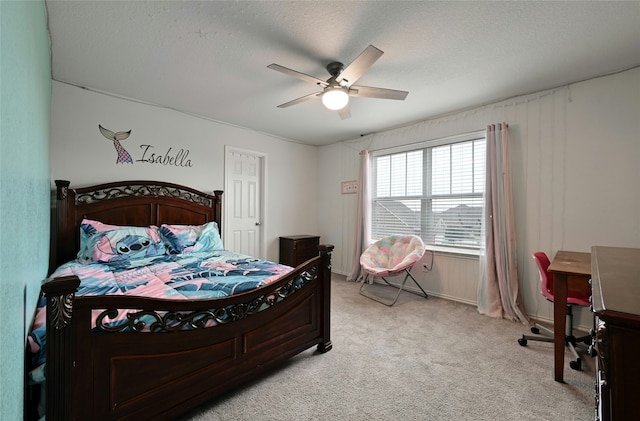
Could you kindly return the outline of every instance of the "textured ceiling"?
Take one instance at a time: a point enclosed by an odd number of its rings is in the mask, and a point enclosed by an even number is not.
[[[568,1],[559,2],[405,1],[71,1],[46,0],[52,46],[52,75],[54,80],[149,103],[312,145],[328,144],[458,110],[598,76],[640,65],[640,2]],[[364,98],[350,98],[351,119],[341,120],[336,112],[324,109],[319,98],[281,110],[277,105],[319,90],[314,85],[267,68],[273,62],[325,80],[330,77],[325,67],[330,61],[349,63],[371,43],[385,53],[359,80],[357,84],[410,91],[405,101]]]

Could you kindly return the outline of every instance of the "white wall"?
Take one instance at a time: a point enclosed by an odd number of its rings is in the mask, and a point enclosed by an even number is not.
[[[372,150],[424,141],[483,129],[488,123],[509,122],[511,163],[516,215],[519,273],[522,297],[529,315],[552,320],[552,307],[539,293],[536,269],[530,257],[532,252],[542,250],[552,255],[558,250],[589,251],[592,245],[610,245],[640,247],[640,188],[640,69],[633,69],[622,73],[520,97],[400,128],[320,148],[301,145],[259,133],[194,117],[170,110],[132,102],[54,82],[52,97],[51,158],[52,179],[70,179],[75,186],[130,178],[166,180],[206,190],[224,189],[224,145],[267,153],[267,259],[278,260],[278,236],[303,233],[321,235],[322,242],[334,244],[333,272],[345,274],[351,271],[356,196],[340,194],[340,182],[357,179],[359,150]],[[436,254],[432,272],[416,271],[422,286],[432,294],[475,304],[478,273],[477,259]],[[189,149],[193,167],[185,168],[136,162],[132,165],[117,164],[114,146],[98,132],[98,123],[112,130],[132,130],[131,137],[121,143],[137,159],[141,156],[140,144],[153,144],[158,151]],[[578,312],[578,324],[589,327],[584,312]]]
[[[351,271],[355,206],[355,195],[340,195],[340,181],[357,179],[359,151],[363,149],[375,150],[485,129],[487,124],[506,121],[509,125],[511,167],[515,204],[519,274],[521,293],[527,312],[538,318],[549,320],[553,318],[552,305],[540,296],[537,271],[530,255],[535,251],[542,250],[553,256],[559,249],[589,252],[592,245],[640,247],[640,71],[636,68],[625,72],[574,84],[561,88],[532,94],[422,122],[406,127],[324,147],[319,156],[319,171],[328,182],[320,184],[320,233],[325,241],[336,244],[333,260],[333,271],[346,274]],[[469,303],[476,303],[477,280],[479,275],[477,259],[436,254],[433,271],[427,273],[414,269],[422,286],[431,293]],[[582,327],[591,327],[586,311],[581,309],[575,322]]]
[[[266,188],[267,206],[264,225],[268,259],[277,261],[279,256],[278,236],[299,234],[315,234],[319,233],[316,207],[318,148],[286,141],[260,133],[188,115],[168,109],[143,104],[98,93],[53,81],[51,127],[51,179],[69,179],[74,187],[104,182],[124,180],[152,180],[169,181],[207,191],[224,190],[224,146],[227,145],[266,154]],[[190,151],[183,163],[190,159],[191,167],[138,162],[144,156],[140,145],[154,145],[153,151],[163,156],[171,148],[172,156],[181,149]],[[111,141],[102,136],[98,129],[99,124],[113,131],[132,131],[130,137],[120,143],[133,156],[134,164],[116,164],[116,151]]]

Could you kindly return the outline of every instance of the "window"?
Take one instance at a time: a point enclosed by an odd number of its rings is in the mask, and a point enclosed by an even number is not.
[[[418,234],[426,244],[477,251],[483,247],[484,229],[483,225],[486,141],[484,131],[422,144],[410,149],[372,152],[372,221],[371,234],[374,241],[391,234]]]

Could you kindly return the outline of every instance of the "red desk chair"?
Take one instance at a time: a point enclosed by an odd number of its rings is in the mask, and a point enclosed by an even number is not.
[[[572,308],[574,305],[585,306],[591,306],[589,294],[582,292],[569,290],[567,298],[567,323],[565,343],[576,360],[570,361],[570,367],[575,370],[581,370],[581,360],[578,350],[586,350],[590,356],[595,355],[591,346],[592,338],[591,334],[579,337],[573,336],[573,319]],[[553,274],[547,270],[551,262],[545,252],[535,252],[532,256],[536,263],[540,277],[541,294],[548,300],[554,302],[553,287]],[[528,340],[547,342],[554,342],[554,332],[547,328],[536,323],[531,328],[531,332],[540,336],[533,336],[523,335],[517,342],[522,346],[526,346]]]

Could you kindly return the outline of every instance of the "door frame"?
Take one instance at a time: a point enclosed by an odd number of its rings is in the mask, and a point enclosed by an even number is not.
[[[225,145],[224,150],[224,187],[225,191],[229,191],[230,187],[230,179],[229,172],[231,167],[229,161],[229,155],[233,152],[255,156],[260,160],[261,168],[259,176],[260,198],[259,208],[261,217],[259,229],[260,235],[260,240],[258,246],[259,255],[254,257],[266,259],[266,234],[268,230],[266,221],[268,220],[266,207],[267,195],[266,181],[267,167],[267,154],[261,152]],[[223,194],[223,216],[222,220],[223,226],[223,240],[229,236],[232,231],[227,216],[231,210],[231,204],[229,200],[224,200]]]

